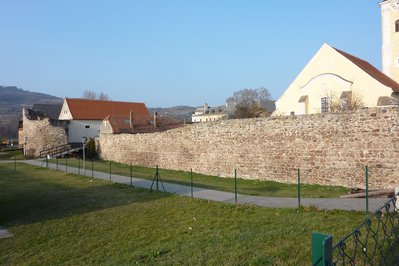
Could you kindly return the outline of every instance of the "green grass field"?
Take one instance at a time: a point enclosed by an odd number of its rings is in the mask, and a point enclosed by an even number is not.
[[[238,178],[237,189],[240,194],[277,197],[297,197],[297,184],[285,184],[271,181],[249,180]],[[219,177],[193,173],[193,180],[194,186],[232,192],[234,191],[234,178],[223,178]],[[346,187],[313,185],[301,184],[301,197],[312,197],[325,198],[338,197],[341,195],[348,194],[349,190]],[[190,172],[179,171],[160,169],[160,174],[163,181],[187,185],[190,185]],[[152,180],[155,173],[155,169],[151,168],[136,166],[132,166],[132,176]],[[86,166],[89,175],[92,168],[96,171],[109,172],[109,161],[95,161],[93,162],[87,161]],[[113,162],[112,161],[111,172],[119,175],[130,176],[130,166]],[[76,167],[82,167],[82,161],[79,162],[77,159],[68,159],[67,163],[65,159],[58,159],[57,162],[60,165],[66,165]],[[56,163],[54,159],[49,162]]]
[[[338,211],[330,212],[313,210],[273,209],[242,205],[233,205],[199,200],[124,186],[64,173],[18,163],[16,172],[11,164],[0,164],[0,224],[14,234],[14,238],[0,239],[0,265],[55,265],[62,264],[77,265],[88,264],[127,265],[265,265],[309,265],[311,260],[311,232],[316,231],[333,234],[336,240],[352,231],[364,218],[363,213]]]
[[[17,160],[25,159],[23,157],[23,155],[22,150],[9,149],[5,149],[0,151],[0,160],[9,160],[14,159],[15,156]]]

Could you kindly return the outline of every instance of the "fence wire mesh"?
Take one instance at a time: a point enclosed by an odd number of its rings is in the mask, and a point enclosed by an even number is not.
[[[339,241],[333,248],[333,265],[399,265],[399,231],[398,194],[388,201],[378,210],[368,218],[351,233],[347,236]]]
[[[233,169],[228,173],[221,175],[227,177],[213,176],[194,172],[192,168],[186,171],[170,170],[159,168],[164,184],[179,185],[185,186],[186,191],[185,195],[193,197],[206,190],[214,190],[222,193],[226,192],[224,201],[241,204],[254,204],[267,207],[302,208],[329,210],[340,210],[370,212],[376,212],[386,201],[388,196],[393,197],[393,190],[388,193],[368,197],[365,191],[367,182],[365,167],[359,166],[356,170],[356,180],[352,183],[358,185],[352,190],[344,186],[337,186],[337,180],[331,180],[323,176],[316,182],[324,185],[316,184],[310,168],[294,168],[286,169],[287,175],[286,180],[260,180],[246,175],[238,169]],[[132,178],[150,180],[154,179],[155,168],[152,168],[99,160],[84,162],[79,158],[50,159],[46,158],[41,165],[69,173],[88,176],[92,178],[99,177],[106,175],[106,179],[113,181],[115,177],[125,177],[129,186],[135,186]],[[370,168],[372,184],[375,179],[374,168]],[[340,172],[344,171],[344,167],[335,166],[335,171]],[[270,169],[262,169],[267,173]],[[174,193],[176,189],[168,191]]]

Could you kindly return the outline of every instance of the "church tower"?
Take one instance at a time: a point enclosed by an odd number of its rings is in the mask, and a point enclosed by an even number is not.
[[[382,26],[382,72],[394,80],[399,83],[399,0],[386,0],[378,4],[381,6]]]

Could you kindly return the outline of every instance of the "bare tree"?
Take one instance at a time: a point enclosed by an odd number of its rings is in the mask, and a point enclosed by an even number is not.
[[[97,94],[93,91],[89,90],[85,90],[82,95],[82,98],[87,99],[97,99]]]
[[[89,90],[85,90],[82,95],[82,98],[86,99],[99,100],[109,100],[109,98],[107,94],[100,92],[102,93],[97,94],[96,92]]]
[[[352,92],[350,95],[350,99],[348,103],[348,106],[349,110],[354,110],[359,109],[365,106],[364,105],[364,104],[362,95],[356,90],[352,90]]]
[[[263,87],[256,89],[245,89],[235,92],[234,92],[233,96],[229,97],[226,101],[229,106],[234,106],[235,108],[233,115],[234,118],[248,118],[266,116],[268,115],[268,111],[265,107],[265,103],[271,100],[271,96],[267,89]]]
[[[356,110],[361,108],[364,106],[363,99],[362,95],[356,90],[352,88],[352,91],[343,92],[340,96],[336,91],[332,90],[326,92],[327,97],[330,99],[330,111],[341,111]]]
[[[109,98],[107,94],[101,92],[98,96],[98,100],[102,100],[106,101],[110,99]]]

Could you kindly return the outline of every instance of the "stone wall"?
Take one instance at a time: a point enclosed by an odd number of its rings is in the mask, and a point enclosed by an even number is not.
[[[23,129],[21,134],[22,138],[20,141],[22,144],[26,136],[26,143],[24,149],[26,157],[35,157],[39,156],[41,150],[60,145],[68,143],[66,133],[64,127],[58,127],[51,125],[50,120],[47,118],[40,119],[40,118],[33,119],[29,119],[26,115],[25,110],[23,112]]]
[[[295,184],[297,180],[297,168],[301,168],[301,178],[304,183],[311,183],[357,187],[365,187],[365,165],[369,166],[371,188],[389,188],[399,185],[399,108],[377,108],[365,109],[349,113],[337,113],[238,120],[228,120],[195,124],[160,133],[128,135],[130,134],[101,134],[98,140],[100,156],[104,159],[125,163],[153,167],[157,165],[162,168],[188,171],[191,167],[196,172],[225,177],[232,176],[235,167],[240,178],[271,180]]]

